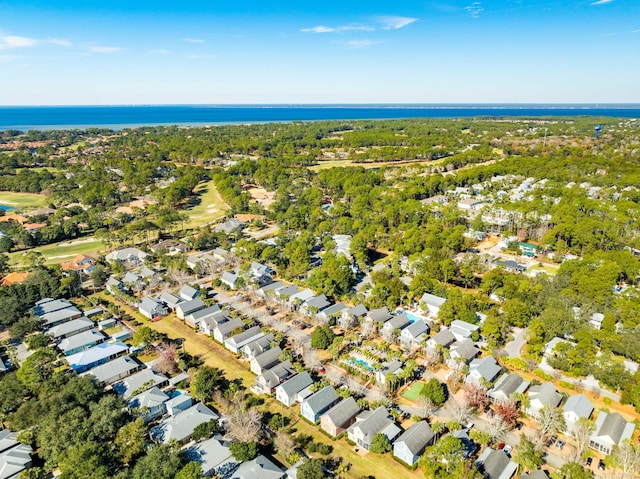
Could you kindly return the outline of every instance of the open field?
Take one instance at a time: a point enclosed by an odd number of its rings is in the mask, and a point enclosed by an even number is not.
[[[70,242],[66,241],[34,248],[32,249],[39,252],[44,256],[46,264],[57,264],[68,261],[80,254],[94,255],[103,250],[106,246],[102,241],[91,238],[84,240],[77,240]],[[22,265],[25,253],[32,250],[13,252],[9,254],[12,265]]]
[[[381,162],[370,162],[356,163],[351,160],[345,160],[322,160],[316,165],[309,167],[309,169],[316,172],[325,169],[340,167],[362,167],[366,169],[388,167],[399,167],[425,163],[436,164],[436,162],[427,160],[419,161],[409,161],[407,162],[403,161]]]
[[[209,224],[223,217],[228,207],[218,192],[213,181],[210,181],[197,186],[195,191],[198,195],[198,199],[199,203],[183,211],[189,217],[185,225],[186,229],[195,228]]]
[[[5,191],[0,191],[0,204],[13,207],[17,209],[24,208],[34,208],[43,207],[48,204],[48,200],[47,196],[40,194],[24,193],[20,193]]]

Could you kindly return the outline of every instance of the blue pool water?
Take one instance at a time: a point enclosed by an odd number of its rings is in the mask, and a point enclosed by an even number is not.
[[[404,313],[411,323],[424,319],[411,313],[407,311],[402,311],[400,312]]]
[[[0,204],[0,210],[9,211],[13,210],[14,208],[10,206],[6,205]]]
[[[352,358],[347,361],[350,365],[356,366],[360,366],[368,370],[369,371],[373,371],[373,367],[366,361],[360,359]]]

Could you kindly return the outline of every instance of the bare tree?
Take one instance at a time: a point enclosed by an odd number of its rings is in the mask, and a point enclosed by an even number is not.
[[[316,351],[312,348],[308,348],[303,355],[303,361],[307,369],[314,372],[320,369],[321,363],[319,359]]]
[[[499,416],[495,416],[490,418],[488,422],[487,432],[491,437],[494,442],[500,441],[504,436],[508,430],[508,426]]]
[[[579,418],[578,422],[574,424],[570,431],[575,441],[575,451],[574,462],[580,463],[582,460],[589,443],[589,438],[594,428],[593,422],[586,418]]]
[[[632,444],[628,439],[615,448],[612,454],[612,458],[615,464],[621,470],[620,479],[632,479],[640,476],[640,447]]]
[[[160,372],[167,374],[171,374],[177,372],[177,365],[178,359],[175,345],[172,343],[164,342],[156,347],[159,354],[158,358],[154,362],[153,367]]]
[[[281,455],[285,457],[289,457],[295,450],[296,445],[290,435],[281,429],[276,431],[274,439],[274,445],[276,449]]]
[[[377,332],[377,328],[376,324],[372,321],[368,320],[364,320],[361,324],[361,332],[364,339],[368,339],[374,336]]]
[[[447,377],[448,383],[453,393],[457,392],[464,383],[464,381],[467,371],[467,366],[463,362],[457,361],[452,365],[450,372]]]
[[[357,320],[355,316],[351,314],[347,313],[340,316],[338,320],[338,325],[344,329],[345,331],[350,329],[357,325]]]
[[[244,409],[240,408],[233,409],[229,418],[228,427],[229,434],[240,442],[249,442],[257,440],[259,438],[262,426],[261,421],[261,413],[255,408]]]
[[[438,407],[428,398],[422,395],[419,395],[416,401],[417,404],[420,409],[421,417],[426,418],[430,418],[437,411]]]
[[[564,417],[561,410],[551,405],[545,405],[539,412],[536,421],[538,425],[538,428],[544,440],[548,439],[551,436],[556,433],[565,431],[566,425]]]
[[[472,414],[472,412],[470,408],[462,404],[456,402],[451,404],[446,409],[453,419],[459,423],[464,424],[467,422]]]
[[[425,348],[424,352],[425,360],[424,364],[428,369],[432,370],[437,368],[443,362],[443,356],[440,350],[433,348]]]

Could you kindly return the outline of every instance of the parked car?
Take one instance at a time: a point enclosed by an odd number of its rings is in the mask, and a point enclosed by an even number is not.
[[[593,461],[593,458],[592,457],[588,457],[586,461],[586,466],[589,467],[590,467]]]
[[[523,427],[523,423],[521,422],[517,422],[515,426],[516,431],[517,430],[521,430]]]
[[[505,446],[505,443],[500,443],[497,448],[497,450],[503,450]]]
[[[556,448],[560,450],[564,447],[565,443],[563,440],[559,440],[556,444]]]
[[[514,448],[510,445],[506,445],[503,450],[506,455],[510,455],[510,454],[513,449]]]
[[[556,441],[557,440],[557,436],[553,436],[547,441],[546,445],[547,447],[551,447]]]
[[[474,428],[475,424],[472,422],[471,422],[466,425],[466,429],[469,431]]]
[[[601,459],[600,458],[598,465],[598,469],[604,471],[605,469],[605,464],[603,460]]]

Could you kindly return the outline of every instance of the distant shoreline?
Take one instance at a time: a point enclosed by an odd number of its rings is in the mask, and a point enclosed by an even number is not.
[[[147,126],[215,126],[233,124],[255,124],[303,121],[330,121],[385,120],[417,118],[532,117],[601,117],[640,118],[640,104],[366,104],[266,105],[129,105],[93,106],[0,106],[0,130],[40,130],[106,128],[116,130]]]

